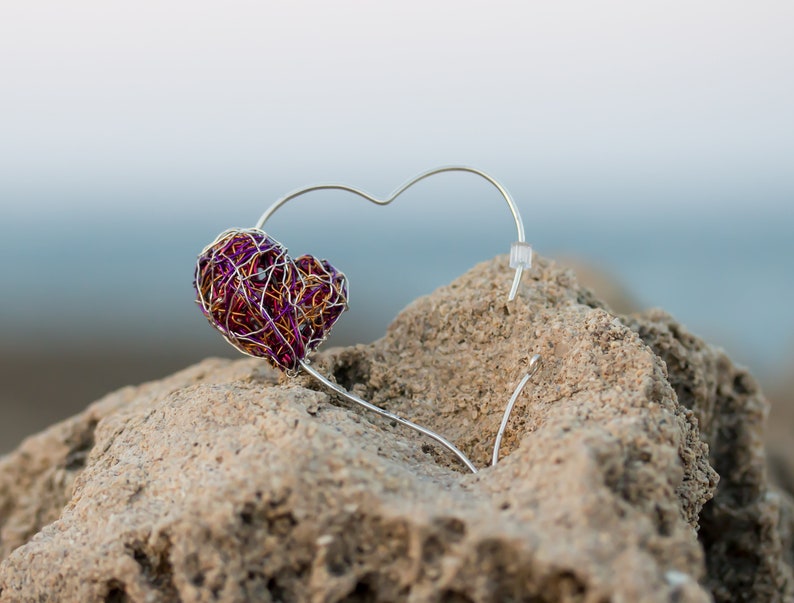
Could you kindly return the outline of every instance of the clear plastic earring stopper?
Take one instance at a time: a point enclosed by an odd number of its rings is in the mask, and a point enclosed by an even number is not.
[[[510,268],[522,268],[527,269],[531,268],[532,264],[533,251],[531,246],[527,243],[522,241],[517,241],[511,244],[509,263]]]

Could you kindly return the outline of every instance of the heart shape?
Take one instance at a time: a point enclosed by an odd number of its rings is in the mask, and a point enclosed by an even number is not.
[[[326,261],[307,255],[292,260],[284,246],[259,229],[232,229],[222,233],[202,251],[197,260],[194,285],[197,292],[197,300],[209,322],[236,348],[247,355],[266,358],[274,366],[288,372],[296,371],[301,361],[325,340],[336,321],[347,308],[347,278]]]

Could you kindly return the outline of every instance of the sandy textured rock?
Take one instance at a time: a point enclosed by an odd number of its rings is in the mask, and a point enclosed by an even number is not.
[[[772,402],[767,440],[771,468],[775,481],[790,495],[794,495],[794,436],[794,382],[794,371],[790,371],[787,375],[772,385],[770,395]]]
[[[744,369],[733,364],[723,351],[706,343],[689,333],[666,313],[657,310],[648,312],[629,321],[645,341],[666,362],[670,382],[675,388],[679,402],[696,413],[703,439],[710,445],[710,461],[721,477],[716,496],[704,509],[700,519],[700,539],[704,546],[708,565],[708,584],[717,601],[779,601],[782,592],[792,596],[792,569],[790,565],[790,538],[785,531],[788,500],[768,485],[764,444],[764,428],[769,406],[756,380]]]
[[[708,601],[708,589],[732,589],[738,600],[783,600],[787,568],[783,561],[781,528],[764,482],[762,452],[756,449],[764,403],[745,374],[737,380],[729,362],[709,370],[713,350],[693,338],[680,348],[665,342],[674,323],[660,314],[619,320],[567,272],[541,260],[524,281],[517,301],[505,302],[510,276],[502,258],[480,265],[445,288],[408,306],[378,343],[317,354],[316,365],[340,383],[379,404],[442,432],[484,467],[505,403],[534,352],[544,354],[544,366],[520,399],[503,445],[503,462],[476,475],[466,474],[454,458],[411,432],[336,401],[307,378],[280,381],[260,360],[207,361],[168,379],[111,395],[75,418],[25,442],[22,448],[0,461],[4,558],[0,569],[1,600],[152,601]],[[717,476],[709,461],[708,439],[715,441],[710,461],[726,470],[714,501]],[[760,577],[745,580],[750,565]],[[740,526],[767,533],[744,534]]]
[[[768,455],[771,478],[780,490],[784,523],[782,538],[788,564],[794,566],[794,376],[794,372],[791,372],[772,386],[770,396],[773,400],[766,437]]]

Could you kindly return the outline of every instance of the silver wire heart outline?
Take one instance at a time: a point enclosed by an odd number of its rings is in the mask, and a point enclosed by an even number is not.
[[[480,176],[496,188],[507,203],[516,224],[517,240],[511,245],[509,266],[516,270],[508,297],[508,302],[515,299],[524,268],[530,268],[532,260],[532,248],[526,243],[523,223],[517,206],[509,193],[500,183],[484,172],[468,166],[443,166],[422,173],[406,182],[385,198],[376,197],[361,189],[342,184],[327,184],[313,185],[296,190],[281,198],[267,208],[255,225],[256,229],[263,230],[265,224],[279,208],[291,200],[311,192],[326,190],[339,190],[349,192],[378,205],[384,206],[391,203],[402,194],[419,182],[429,177],[446,172],[467,172]],[[349,392],[320,373],[304,358],[298,362],[302,368],[322,384],[344,398],[384,417],[397,422],[430,438],[449,450],[475,474],[479,471],[468,457],[450,441],[435,432],[379,407]],[[497,464],[502,439],[510,415],[517,399],[526,384],[541,366],[541,356],[536,354],[531,358],[527,372],[514,391],[505,410],[495,441],[492,457],[492,466]]]

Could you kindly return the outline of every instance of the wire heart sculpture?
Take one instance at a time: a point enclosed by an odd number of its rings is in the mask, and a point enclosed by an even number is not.
[[[210,323],[236,348],[247,355],[266,358],[273,366],[288,372],[296,372],[302,360],[325,340],[336,321],[347,308],[348,286],[346,276],[325,261],[306,254],[293,260],[284,246],[259,229],[231,229],[222,233],[200,253],[196,264],[195,283],[199,305]]]
[[[338,190],[352,193],[378,205],[388,205],[410,188],[426,178],[445,172],[468,172],[483,178],[496,188],[507,203],[515,222],[518,238],[511,246],[509,264],[515,271],[507,301],[512,301],[516,296],[523,271],[532,266],[532,247],[525,242],[523,224],[517,207],[504,187],[484,172],[464,166],[447,166],[428,171],[408,181],[387,197],[379,198],[354,187],[336,184],[315,185],[295,191],[272,204],[252,229],[232,229],[223,232],[199,254],[195,268],[194,285],[201,310],[212,326],[220,332],[228,342],[244,354],[267,359],[274,366],[294,376],[301,369],[344,398],[373,412],[410,428],[432,439],[454,454],[474,474],[478,470],[468,457],[450,441],[433,431],[364,400],[325,377],[310,364],[306,356],[323,342],[338,319],[347,308],[348,284],[345,276],[326,261],[307,255],[292,260],[285,247],[262,230],[266,221],[286,202],[313,191]],[[535,355],[530,362],[529,371],[514,392],[505,411],[494,446],[492,464],[497,464],[502,437],[515,402],[525,384],[540,366],[540,356]]]

